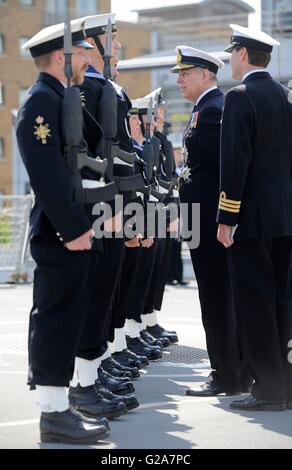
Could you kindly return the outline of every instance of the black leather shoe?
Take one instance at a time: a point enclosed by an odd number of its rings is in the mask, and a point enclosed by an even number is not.
[[[286,402],[281,402],[269,401],[257,399],[251,395],[246,398],[241,400],[237,400],[230,403],[230,408],[234,409],[250,411],[285,411],[287,407],[286,406]]]
[[[117,403],[112,403],[108,400],[104,399],[102,396],[97,393],[94,386],[82,387],[78,383],[77,387],[70,387],[69,392],[69,398],[70,406],[84,415],[91,418],[105,417],[109,419],[118,417],[126,413],[127,409],[124,403],[121,402]]]
[[[138,337],[133,338],[126,336],[127,345],[128,349],[136,354],[146,356],[148,360],[156,360],[161,358],[162,354],[161,349],[157,347],[149,346],[142,338]]]
[[[237,395],[241,393],[241,391],[233,390],[225,390],[221,387],[213,383],[211,383],[205,382],[201,387],[200,389],[188,389],[185,391],[185,395],[190,396],[203,397],[207,397],[216,396],[222,394],[224,394],[228,396],[231,395]]]
[[[286,408],[288,409],[292,409],[292,402],[286,402]]]
[[[126,351],[127,356],[133,359],[136,358],[136,360],[140,361],[140,362],[142,365],[142,367],[148,366],[149,364],[149,362],[146,356],[142,355],[139,355],[133,352],[128,349],[124,350]]]
[[[142,369],[143,365],[141,361],[139,360],[138,359],[136,355],[132,355],[132,353],[126,349],[122,351],[113,353],[112,355],[114,359],[115,360],[124,366],[129,367],[137,367],[138,370]],[[147,363],[148,366],[148,361],[146,357]]]
[[[93,444],[109,435],[108,429],[104,426],[86,422],[82,420],[69,409],[63,412],[45,413],[46,412],[41,413],[40,426],[40,434],[41,442],[48,443],[54,442],[55,443],[61,443],[78,445],[87,444]]]
[[[174,331],[170,331],[166,330],[162,327],[160,325],[156,324],[156,325],[149,327],[148,325],[147,330],[153,337],[158,338],[168,338],[169,340],[172,344],[178,342],[178,337],[176,332]]]
[[[167,338],[161,339],[160,338],[158,339],[154,338],[147,330],[142,330],[140,333],[141,338],[148,344],[151,346],[157,346],[161,348],[164,347],[169,346],[170,344],[169,340]]]
[[[84,415],[78,411],[71,407],[70,406],[70,411],[80,420],[89,423],[96,424],[100,426],[105,426],[109,431],[110,429],[109,422],[107,418],[103,417],[99,418],[90,418]]]
[[[112,376],[116,378],[120,378],[118,377],[129,379],[127,380],[131,380],[133,377],[130,371],[124,371],[116,367],[113,363],[111,359],[112,358],[108,358],[104,360],[103,360],[101,364],[102,369],[109,373]]]
[[[136,379],[140,377],[140,375],[139,371],[137,367],[128,367],[124,366],[115,360],[116,359],[111,358],[111,361],[115,367],[123,371],[129,372],[131,374],[132,378],[132,379]]]
[[[132,383],[127,379],[125,380],[120,378],[118,379],[111,376],[111,375],[99,368],[98,371],[98,377],[102,385],[113,393],[120,395],[123,395],[127,394],[132,393],[136,390],[135,389]]]
[[[128,411],[129,411],[138,407],[139,407],[139,403],[137,399],[134,394],[128,395],[118,396],[107,389],[101,384],[99,380],[96,380],[95,384],[95,388],[99,395],[108,400],[112,403],[118,403],[123,402],[126,406]]]

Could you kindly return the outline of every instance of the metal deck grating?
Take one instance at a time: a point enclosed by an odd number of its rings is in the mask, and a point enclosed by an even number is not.
[[[163,350],[163,357],[156,362],[180,363],[191,364],[197,363],[204,362],[208,360],[208,356],[207,352],[204,347],[199,344],[195,347],[186,346],[178,344],[175,344]],[[12,334],[0,335],[0,351],[3,353],[27,355],[27,333],[18,333],[16,334]]]
[[[209,359],[207,351],[199,344],[198,347],[194,347],[186,346],[178,344],[175,344],[163,350],[163,356],[158,362],[180,363],[189,364],[196,364],[202,362],[202,363]]]

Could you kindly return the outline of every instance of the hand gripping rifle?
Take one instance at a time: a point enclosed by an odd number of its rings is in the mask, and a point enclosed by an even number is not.
[[[83,138],[83,116],[79,88],[70,85],[73,76],[72,65],[72,40],[70,20],[68,17],[65,22],[64,35],[65,75],[68,81],[68,85],[64,92],[64,96],[62,106],[62,120],[64,140],[65,141],[64,150],[65,157],[73,183],[74,193],[73,198],[78,202],[86,204],[92,204],[108,200],[109,194],[113,192],[113,188],[108,188],[108,184],[103,187],[96,187],[93,189],[84,189],[82,185],[82,180],[81,169],[88,168],[96,174],[104,176],[108,163],[106,159],[102,160],[98,157],[96,159],[90,158],[87,154],[87,145]]]
[[[145,131],[145,141],[143,150],[142,154],[142,158],[146,164],[146,168],[144,170],[145,180],[148,186],[144,189],[143,193],[148,195],[152,195],[161,202],[164,198],[164,194],[159,193],[155,188],[154,165],[154,149],[151,140],[151,124],[153,112],[153,101],[150,97],[147,113]]]
[[[156,145],[156,162],[158,162],[159,168],[157,172],[157,180],[159,185],[170,192],[170,191],[176,187],[177,183],[177,178],[175,175],[175,164],[173,148],[171,142],[167,139],[168,134],[169,124],[167,121],[167,109],[165,112],[165,122],[163,132],[157,132],[156,138],[159,142],[160,146],[158,151],[158,145]],[[160,156],[163,157],[159,160]]]
[[[109,180],[113,182],[113,168],[114,158],[118,157],[127,163],[133,165],[135,160],[134,155],[136,155],[124,151],[119,148],[118,144],[112,142],[116,138],[118,130],[117,127],[118,115],[117,117],[118,107],[117,94],[115,89],[111,82],[112,78],[112,68],[111,64],[112,54],[112,24],[109,18],[105,33],[106,41],[104,59],[104,67],[103,74],[106,81],[104,86],[102,95],[99,104],[100,109],[99,114],[99,122],[103,130],[105,141],[105,154],[109,164],[108,163],[107,175]]]
[[[103,73],[105,81],[101,98],[99,104],[99,115],[100,117],[99,122],[103,130],[105,141],[105,156],[108,161],[107,176],[110,181],[113,181],[113,168],[112,145],[112,140],[117,136],[117,95],[115,90],[110,81],[112,78],[111,60],[112,56],[112,24],[109,18],[105,33],[106,41],[104,57],[104,68]]]
[[[175,164],[174,153],[172,145],[168,138],[170,126],[171,126],[168,120],[168,111],[169,110],[165,109],[165,116],[163,132],[164,140],[164,149],[163,149],[166,159],[164,164],[165,168],[166,175],[168,180],[172,179],[175,173]]]

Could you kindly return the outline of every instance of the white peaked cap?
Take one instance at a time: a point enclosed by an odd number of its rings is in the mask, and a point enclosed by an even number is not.
[[[135,99],[136,100],[131,100],[132,106],[132,107],[130,110],[130,114],[146,114],[149,107],[150,100],[152,97],[148,96],[150,97],[146,97]],[[154,102],[153,105],[154,107]]]
[[[245,47],[266,52],[271,53],[274,46],[279,46],[280,42],[274,39],[266,33],[262,31],[251,28],[244,27],[236,24],[230,24],[230,28],[233,30],[233,34],[230,40],[230,45],[224,50],[227,52],[231,52],[234,47],[239,46]]]
[[[63,48],[64,44],[64,23],[60,23],[45,28],[40,31],[24,44],[22,47],[23,50],[30,50],[32,57],[37,57],[46,53],[59,49]],[[71,21],[72,45],[83,47],[87,49],[91,49],[94,48],[90,44],[86,42],[84,32],[82,28],[82,24],[78,23],[72,24]]]
[[[177,61],[177,65],[170,70],[173,72],[179,72],[180,70],[193,68],[196,67],[201,67],[206,68],[217,75],[218,70],[223,68],[225,65],[223,61],[217,57],[211,54],[206,52],[189,46],[182,45],[176,47]]]
[[[87,37],[91,37],[91,36],[103,34],[105,33],[107,24],[109,19],[110,19],[113,26],[113,31],[116,31],[116,13],[109,13],[111,14],[106,14],[86,16],[75,20],[72,20],[71,24],[80,23],[82,24],[85,31]]]
[[[148,94],[144,96],[146,97],[143,98],[148,98],[148,99],[152,98],[153,100],[154,105],[157,104],[166,104],[165,99],[164,101],[162,87],[159,87]]]

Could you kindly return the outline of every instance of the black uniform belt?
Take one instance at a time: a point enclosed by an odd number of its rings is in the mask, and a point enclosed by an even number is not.
[[[115,182],[118,192],[137,191],[141,191],[142,193],[145,188],[146,188],[146,184],[141,174],[136,174],[132,175],[123,177],[115,177]]]
[[[115,199],[116,191],[115,183],[111,182],[101,187],[95,188],[86,189],[82,188],[76,190],[75,194],[77,200],[82,200],[84,204],[93,204],[103,202],[110,201]]]

